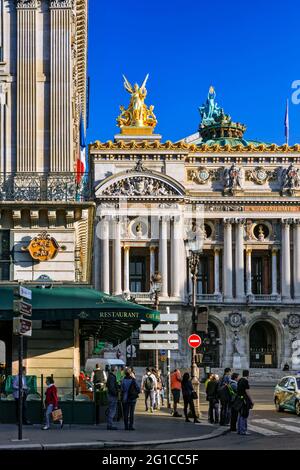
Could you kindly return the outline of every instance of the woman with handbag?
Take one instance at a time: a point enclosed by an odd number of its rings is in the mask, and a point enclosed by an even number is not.
[[[50,429],[50,416],[52,416],[53,421],[59,421],[61,429],[63,426],[63,422],[61,410],[58,409],[58,400],[57,389],[55,385],[52,377],[47,377],[46,379],[47,389],[45,393],[46,397],[45,398],[45,416],[46,422],[42,429],[46,430]]]
[[[194,422],[194,423],[198,423],[201,421],[198,421],[195,411],[194,403],[193,400],[198,398],[196,393],[193,388],[192,382],[191,382],[189,373],[185,373],[183,376],[181,384],[182,386],[182,392],[184,403],[184,409],[185,421],[187,422],[191,422],[188,418],[188,413],[187,411],[189,406]]]

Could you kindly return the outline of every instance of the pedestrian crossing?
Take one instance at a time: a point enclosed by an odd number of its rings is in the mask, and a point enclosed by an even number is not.
[[[276,420],[266,419],[260,418],[262,419],[252,419],[248,424],[248,431],[256,433],[261,434],[265,436],[278,436],[283,435],[289,432],[300,434],[300,418],[294,417],[289,417],[285,418],[281,418]],[[299,426],[294,426],[296,422]]]

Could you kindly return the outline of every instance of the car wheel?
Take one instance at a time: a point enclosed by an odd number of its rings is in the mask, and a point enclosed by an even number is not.
[[[277,397],[275,400],[275,403],[276,411],[280,412],[284,410],[283,409],[280,405],[280,403]]]
[[[299,416],[300,416],[300,401],[297,401],[295,407],[296,415]]]

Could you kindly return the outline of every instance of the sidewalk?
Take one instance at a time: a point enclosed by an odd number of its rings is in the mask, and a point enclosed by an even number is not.
[[[183,418],[174,418],[166,408],[152,414],[137,410],[135,422],[135,431],[124,431],[123,421],[117,422],[118,431],[107,431],[105,423],[96,426],[80,425],[66,425],[62,430],[57,426],[53,425],[50,430],[44,431],[37,425],[23,427],[23,439],[28,439],[21,442],[16,441],[18,434],[18,430],[16,425],[12,425],[0,424],[0,450],[25,449],[31,450],[64,449],[70,448],[75,449],[82,449],[103,448],[157,445],[165,443],[191,441],[209,439],[219,436],[227,432],[227,428],[209,424],[206,417],[203,417],[200,424],[186,423]]]

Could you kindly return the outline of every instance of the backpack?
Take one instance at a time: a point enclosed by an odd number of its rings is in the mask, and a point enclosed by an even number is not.
[[[146,391],[150,391],[154,389],[154,383],[153,378],[149,375],[148,375],[145,380],[144,384],[144,388]]]
[[[139,396],[139,393],[136,384],[135,380],[133,379],[129,387],[128,392],[128,396],[127,396],[128,401],[132,400],[136,400]]]
[[[227,385],[227,389],[229,393],[231,402],[234,402],[235,398],[236,398],[237,394],[232,387],[230,383],[228,384]]]

